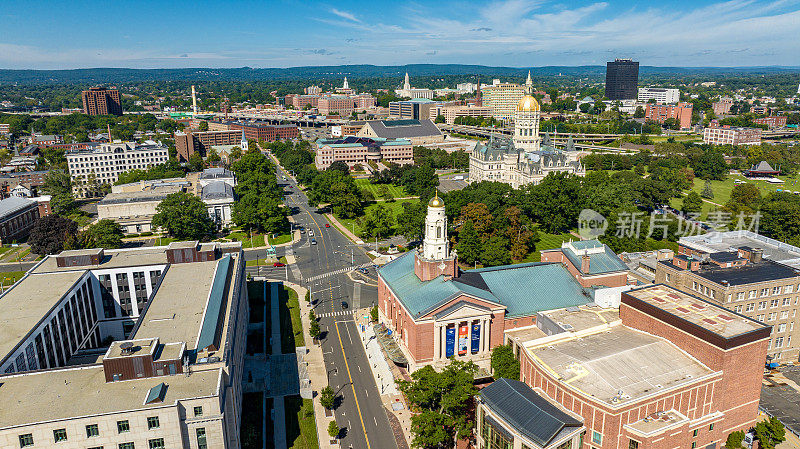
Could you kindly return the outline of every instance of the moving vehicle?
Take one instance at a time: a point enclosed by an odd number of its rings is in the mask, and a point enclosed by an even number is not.
[[[341,308],[344,310],[348,309],[349,306],[347,302],[346,301],[342,301],[341,304]]]
[[[308,235],[312,237],[314,236],[314,232],[313,230],[309,230]]]
[[[273,265],[273,267],[284,267],[287,266],[283,263],[279,262],[275,262]]]
[[[330,224],[326,223],[325,226],[326,228],[330,228]]]
[[[314,239],[311,240],[311,245],[317,245],[317,241]]]

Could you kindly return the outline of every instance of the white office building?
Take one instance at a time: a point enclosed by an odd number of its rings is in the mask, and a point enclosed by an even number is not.
[[[113,184],[118,180],[119,174],[136,169],[145,170],[153,166],[167,162],[169,156],[167,147],[153,141],[147,141],[142,144],[134,142],[118,142],[100,144],[81,150],[72,150],[66,154],[69,171],[75,194],[82,197],[90,191],[95,180],[97,184]]]
[[[672,104],[680,101],[680,93],[679,89],[656,88],[639,87],[637,99],[640,102],[647,102],[652,99],[661,104]]]

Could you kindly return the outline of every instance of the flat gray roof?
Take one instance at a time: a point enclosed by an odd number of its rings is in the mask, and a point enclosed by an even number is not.
[[[131,339],[159,338],[162,343],[185,342],[187,350],[195,350],[217,266],[219,259],[215,261],[172,264],[165,273],[158,289],[145,311]]]
[[[762,249],[764,258],[779,262],[800,268],[800,248],[748,231],[739,231],[717,232],[694,236],[683,237],[679,239],[678,243],[694,249],[710,253],[715,252],[734,251],[743,246]]]
[[[55,256],[47,256],[38,266],[33,269],[32,273],[42,273],[68,271],[76,271],[83,272],[87,270],[97,270],[126,267],[166,264],[167,260],[165,249],[167,247],[148,247],[141,248],[118,250],[104,250],[104,255],[103,259],[99,265],[76,266],[70,267],[58,267]]]
[[[614,326],[580,338],[574,337],[527,348],[547,370],[556,374],[565,384],[612,406],[638,400],[650,394],[656,394],[667,389],[694,382],[699,378],[713,373],[713,371],[666,340],[618,324]]]
[[[0,429],[28,424],[69,419],[77,417],[122,412],[140,409],[156,408],[175,404],[177,400],[212,396],[218,393],[221,367],[205,370],[193,369],[191,376],[179,375],[165,376],[106,383],[103,365],[34,372],[2,377],[0,381],[0,397],[6,406],[0,408]],[[163,401],[145,405],[144,403],[150,389],[163,382],[167,386]]]
[[[71,271],[58,273],[40,274],[29,274],[15,284],[0,297],[0,306],[2,322],[0,326],[0,363],[4,360],[9,354],[47,313],[55,306],[66,293],[84,274],[86,269],[79,271]]]

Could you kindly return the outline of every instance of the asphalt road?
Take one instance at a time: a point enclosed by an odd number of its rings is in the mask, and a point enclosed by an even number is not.
[[[279,179],[279,183],[291,186],[291,193],[286,198],[286,204],[295,208],[294,222],[306,230],[301,240],[292,247],[302,279],[297,279],[291,268],[266,268],[262,275],[279,278],[287,278],[291,281],[303,284],[311,290],[315,313],[319,318],[322,333],[321,342],[330,385],[338,396],[335,414],[338,425],[342,430],[341,448],[388,449],[397,448],[396,443],[364,350],[353,316],[354,309],[371,307],[377,300],[377,287],[361,284],[355,284],[346,274],[349,268],[372,262],[362,248],[352,243],[332,226],[326,228],[327,219],[308,205],[306,196],[298,189],[296,184],[287,176],[287,180]],[[246,258],[251,260],[257,257],[256,251],[246,253]],[[278,256],[285,255],[286,247],[278,249]],[[374,270],[370,270],[369,276],[375,276]],[[342,302],[347,302],[347,309],[343,308]],[[316,245],[311,244],[312,239],[316,239]]]

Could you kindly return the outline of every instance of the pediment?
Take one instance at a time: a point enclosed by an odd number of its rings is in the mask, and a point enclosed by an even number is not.
[[[491,313],[491,309],[483,305],[470,302],[464,299],[459,299],[454,302],[442,308],[437,312],[432,315],[438,320],[447,320],[472,318],[478,316],[482,316]]]

